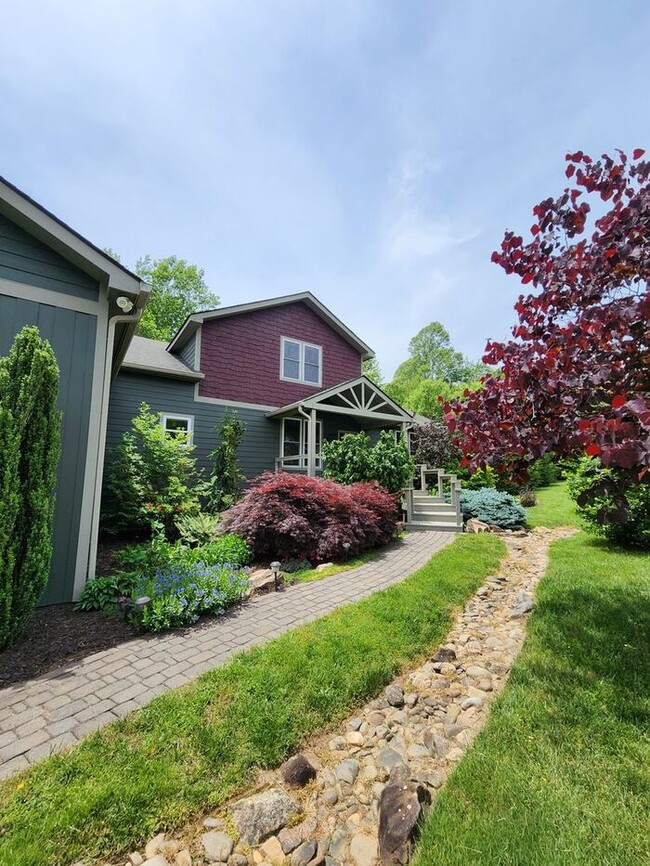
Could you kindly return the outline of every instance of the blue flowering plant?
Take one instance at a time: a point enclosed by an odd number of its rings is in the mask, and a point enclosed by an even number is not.
[[[226,564],[213,566],[200,563],[170,565],[157,569],[153,576],[142,576],[133,597],[138,599],[149,598],[146,603],[137,605],[132,609],[131,618],[145,631],[161,632],[167,629],[189,626],[197,622],[202,614],[220,615],[228,607],[242,599],[250,584],[247,568]]]

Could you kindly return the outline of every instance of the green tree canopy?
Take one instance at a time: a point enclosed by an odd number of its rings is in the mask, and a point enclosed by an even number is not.
[[[364,361],[363,364],[363,374],[381,387],[383,384],[383,376],[378,364],[377,359],[373,357]]]
[[[136,273],[152,286],[152,292],[139,324],[137,332],[141,336],[161,340],[170,340],[188,315],[201,309],[210,309],[219,305],[219,297],[210,292],[204,280],[204,270],[197,266],[175,256],[154,260],[148,255],[136,262]]]
[[[409,410],[431,418],[442,417],[442,404],[437,397],[441,396],[446,400],[462,396],[465,389],[476,390],[481,387],[479,380],[489,370],[484,364],[471,362],[461,353],[451,346],[449,333],[440,322],[434,321],[420,330],[409,343],[410,357],[399,365],[391,382],[385,385],[386,392],[399,403]]]

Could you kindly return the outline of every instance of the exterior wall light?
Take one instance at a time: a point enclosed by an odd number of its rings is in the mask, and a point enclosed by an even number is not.
[[[129,313],[133,309],[134,303],[130,299],[125,296],[120,296],[116,299],[116,303],[119,309],[121,309],[125,313]]]

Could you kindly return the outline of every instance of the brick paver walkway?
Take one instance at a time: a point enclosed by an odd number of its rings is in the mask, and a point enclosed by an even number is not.
[[[377,559],[358,568],[312,583],[295,585],[281,592],[264,595],[233,609],[223,617],[184,633],[138,638],[32,680],[0,690],[0,778],[9,776],[53,752],[75,744],[85,735],[137,709],[159,694],[187,683],[206,671],[219,666],[237,652],[269,640],[304,623],[314,620],[337,608],[401,581],[427,561],[433,553],[454,539],[448,532],[410,532],[405,539],[384,551]]]

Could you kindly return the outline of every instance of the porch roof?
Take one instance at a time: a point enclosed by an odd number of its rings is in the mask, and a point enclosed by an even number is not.
[[[393,400],[375,383],[365,375],[355,379],[344,382],[336,386],[267,413],[268,418],[280,418],[294,412],[299,408],[308,410],[313,408],[319,411],[353,416],[359,418],[399,424],[413,422],[413,415]]]

